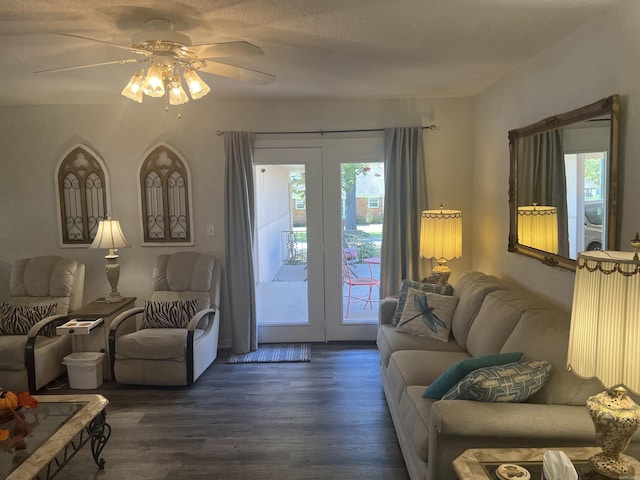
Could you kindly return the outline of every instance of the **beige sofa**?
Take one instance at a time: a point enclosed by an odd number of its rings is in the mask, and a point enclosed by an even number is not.
[[[594,427],[585,407],[587,397],[604,389],[598,381],[580,379],[566,369],[566,360],[570,320],[570,313],[500,279],[478,272],[470,272],[463,275],[455,286],[454,294],[459,300],[453,315],[450,341],[444,342],[397,331],[391,320],[397,301],[396,297],[383,299],[380,305],[377,343],[380,354],[380,365],[383,388],[407,468],[412,479],[442,480],[457,479],[451,462],[468,448],[590,446],[596,446]],[[426,388],[452,364],[462,359],[501,352],[523,352],[522,360],[545,360],[552,364],[552,376],[537,393],[523,403],[484,402],[469,400],[441,400],[423,397]],[[640,436],[636,434],[627,452],[640,459]]]

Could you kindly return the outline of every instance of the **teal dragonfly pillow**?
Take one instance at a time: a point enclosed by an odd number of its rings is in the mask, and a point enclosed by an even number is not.
[[[409,287],[422,291],[436,293],[442,295],[453,295],[453,288],[450,284],[441,285],[433,283],[426,283],[408,280],[402,280],[395,311],[390,322],[394,325],[397,325],[402,315],[407,297]]]

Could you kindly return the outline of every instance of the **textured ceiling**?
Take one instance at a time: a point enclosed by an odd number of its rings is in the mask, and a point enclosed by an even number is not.
[[[145,29],[145,19],[162,16],[175,22],[177,30],[189,35],[194,44],[246,40],[262,48],[265,56],[224,59],[230,64],[274,74],[276,82],[260,86],[207,74],[201,75],[218,96],[280,97],[285,96],[325,97],[356,96],[379,97],[463,96],[476,94],[519,65],[608,9],[633,0],[235,0],[133,1],[126,5],[124,0],[1,0],[0,5],[0,105],[45,104],[103,104],[127,102],[119,93],[133,72],[140,68],[135,65],[114,65],[46,74],[33,74],[38,70],[133,58],[132,54],[109,45],[56,35],[68,33],[130,46],[132,34]]]

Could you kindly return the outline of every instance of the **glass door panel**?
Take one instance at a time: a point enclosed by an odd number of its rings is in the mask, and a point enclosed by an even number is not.
[[[254,266],[256,281],[256,308],[259,343],[294,341],[324,341],[324,316],[322,288],[322,217],[313,206],[319,204],[321,213],[321,183],[317,178],[321,168],[319,149],[254,149],[256,208],[256,237]],[[315,186],[309,185],[309,181],[315,182]]]
[[[378,314],[380,271],[380,258],[382,234],[382,220],[384,201],[384,164],[380,162],[370,162],[366,163],[340,163],[342,197],[341,216],[343,228],[342,233],[343,261],[343,323],[356,322],[377,322]]]
[[[260,343],[298,341],[349,341],[376,340],[380,288],[373,286],[370,301],[356,303],[356,297],[368,299],[368,287],[352,289],[351,303],[347,317],[348,286],[344,283],[343,268],[345,246],[355,246],[358,260],[351,258],[347,262],[357,278],[369,277],[380,279],[379,265],[384,199],[383,138],[340,139],[261,140],[254,149],[257,224],[255,258],[258,339]],[[355,189],[352,193],[344,188],[352,181]],[[282,148],[283,142],[291,147]]]

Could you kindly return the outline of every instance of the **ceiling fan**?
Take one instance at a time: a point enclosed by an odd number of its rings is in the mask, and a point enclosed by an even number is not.
[[[131,47],[93,38],[65,33],[59,35],[106,44],[135,54],[140,57],[98,63],[43,70],[34,73],[49,73],[118,64],[130,64],[135,63],[148,64],[147,68],[133,74],[129,82],[122,92],[124,96],[141,103],[143,99],[143,94],[153,97],[161,97],[167,94],[168,102],[174,106],[189,101],[182,84],[183,78],[193,100],[200,98],[209,92],[210,88],[199,76],[197,72],[203,72],[262,85],[270,84],[276,77],[270,74],[218,62],[213,59],[235,56],[256,56],[265,54],[260,48],[245,41],[193,45],[189,36],[174,30],[175,24],[169,20],[162,18],[150,18],[144,22],[149,29],[133,34]]]

